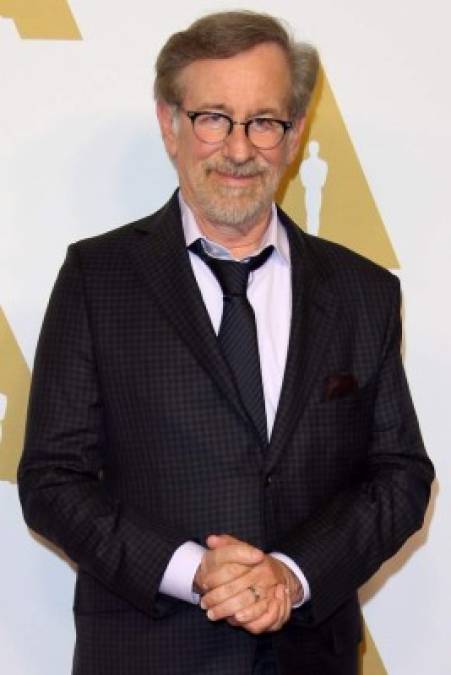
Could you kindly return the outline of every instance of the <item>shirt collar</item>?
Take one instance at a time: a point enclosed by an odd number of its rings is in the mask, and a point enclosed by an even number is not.
[[[181,213],[183,231],[187,248],[195,241],[200,238],[206,251],[208,254],[221,259],[234,259],[226,248],[219,244],[211,240],[207,239],[200,229],[191,208],[187,204],[179,190],[178,195]],[[289,244],[287,234],[278,217],[276,204],[272,202],[270,221],[263,237],[260,247],[252,255],[256,255],[265,248],[270,245],[274,246],[275,252],[282,262],[288,265],[290,261]]]

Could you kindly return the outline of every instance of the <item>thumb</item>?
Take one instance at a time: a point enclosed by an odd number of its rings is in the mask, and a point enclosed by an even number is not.
[[[210,535],[207,539],[207,544],[210,550],[215,550],[219,552],[219,559],[221,563],[232,562],[236,562],[248,565],[253,565],[261,562],[264,557],[264,552],[248,543],[226,534],[220,535]]]
[[[241,541],[230,535],[226,534],[217,535],[213,534],[208,536],[207,540],[207,544],[210,549],[217,549],[229,545],[242,543]]]

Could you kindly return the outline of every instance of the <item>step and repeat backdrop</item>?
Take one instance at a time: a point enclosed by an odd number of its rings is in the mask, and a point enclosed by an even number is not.
[[[21,518],[15,476],[22,445],[27,398],[35,346],[49,293],[69,242],[114,228],[157,209],[171,193],[177,181],[159,138],[152,96],[153,62],[166,36],[208,11],[241,7],[269,12],[287,20],[299,38],[314,42],[321,52],[323,67],[302,151],[282,186],[277,199],[301,226],[316,235],[342,243],[399,274],[404,292],[404,360],[425,439],[438,473],[424,527],[361,591],[366,630],[362,654],[362,675],[450,675],[451,540],[446,519],[451,510],[450,451],[451,322],[448,297],[451,286],[451,229],[449,216],[451,136],[451,96],[449,82],[451,8],[445,0],[373,3],[368,0],[266,1],[230,4],[213,0],[189,6],[177,0],[158,8],[146,0],[95,0],[0,0],[0,671],[12,675],[60,675],[70,672],[74,633],[72,620],[73,564],[27,529]]]

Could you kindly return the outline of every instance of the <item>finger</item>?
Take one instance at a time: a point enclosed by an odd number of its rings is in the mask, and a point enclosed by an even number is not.
[[[267,596],[269,589],[274,588],[276,584],[281,582],[280,575],[277,575],[278,567],[274,567],[269,560],[269,556],[265,556],[262,562],[254,566],[246,567],[241,566],[239,569],[229,570],[226,565],[217,568],[203,577],[206,588],[209,592],[204,595],[206,607],[212,607],[224,601],[226,598],[237,594],[252,586],[259,590],[261,595]]]
[[[247,587],[244,591],[226,599],[226,600],[208,609],[207,616],[210,620],[215,621],[236,615],[240,611],[256,604],[255,593]],[[201,605],[202,608],[206,608],[205,598],[202,598]],[[261,601],[266,601],[263,597]],[[259,604],[260,600],[257,601]]]
[[[202,586],[206,594],[229,584],[235,582],[243,576],[249,573],[250,567],[239,563],[228,563],[217,568],[216,570],[206,573],[202,577]],[[246,584],[242,584],[238,587],[235,587],[233,593],[229,592],[224,592],[220,594],[212,604],[216,604],[230,595],[240,591],[246,588]]]
[[[251,566],[243,567],[239,570],[235,570],[235,576],[233,579],[233,587],[221,588],[222,584],[227,584],[225,577],[233,577],[233,574],[222,574],[222,568],[212,570],[208,576],[208,587],[211,591],[215,590],[215,595],[212,601],[220,602],[226,596],[240,591],[252,585],[264,592],[274,587],[278,583],[282,583],[282,580],[276,569],[267,563],[267,555],[261,563]]]
[[[256,588],[252,575],[249,571],[249,567],[240,566],[240,571],[236,570],[237,574],[232,578],[231,573],[230,566],[225,566],[214,573],[210,574],[205,577],[205,583],[210,590],[202,597],[204,608],[211,608],[222,603],[231,597],[235,596],[240,593],[248,593],[249,602],[255,601],[255,594],[248,590],[251,585]],[[225,580],[226,576],[229,579]]]
[[[292,607],[292,603],[288,587],[284,586],[284,592],[286,604],[285,605],[285,611],[283,619],[283,624],[287,622],[289,619],[291,615]]]
[[[251,566],[258,564],[264,559],[265,555],[262,551],[244,542],[237,543],[226,545],[216,549],[209,550],[205,553],[205,557],[209,565],[214,567],[229,563],[239,563]]]
[[[275,598],[269,602],[267,611],[258,619],[242,625],[247,631],[253,634],[260,634],[267,631],[269,627],[273,625],[276,621],[278,617],[279,609],[279,601]]]
[[[250,568],[249,567],[239,563],[228,563],[215,568],[214,565],[202,565],[201,569],[198,575],[197,581],[198,585],[202,590],[203,594],[205,594],[214,589],[222,586],[234,581],[243,575],[248,573]],[[209,567],[213,567],[213,569],[209,571]]]
[[[230,535],[226,534],[216,535],[217,534],[212,534],[207,537],[206,542],[209,548],[213,549],[221,547],[227,545],[240,543],[242,541]]]
[[[261,550],[228,534],[217,535],[213,534],[207,537],[206,543],[211,550],[223,549],[228,546],[237,547],[227,552],[228,556],[233,554],[234,551],[239,550],[239,556],[243,554],[250,557],[250,561],[241,560],[237,561],[246,564],[254,564],[262,560],[265,556]]]
[[[205,592],[211,589],[228,582],[230,580],[242,575],[246,570],[241,566],[245,565],[249,568],[253,567],[266,557],[264,553],[245,543],[241,542],[238,544],[228,545],[216,550],[206,550],[203,556],[201,564],[201,572],[198,579],[199,585]],[[232,567],[224,568],[228,565],[232,565]]]
[[[281,584],[277,586],[275,593],[276,598],[279,602],[279,613],[276,621],[272,625],[267,627],[267,632],[273,632],[279,630],[285,624],[288,619],[290,615],[291,609],[291,604],[287,592],[287,588]]]
[[[284,589],[286,605],[285,606],[285,613],[283,619],[283,620],[284,625],[289,619],[291,615],[292,606],[290,594],[287,587],[285,585]]]
[[[276,621],[271,625],[267,627],[267,631],[271,632],[279,630],[284,624],[284,618],[286,614],[287,602],[287,596],[285,592],[285,588],[282,584],[278,584],[275,591],[275,596],[278,603],[278,615]]]
[[[270,600],[266,598],[264,598],[252,604],[236,613],[234,617],[239,625],[250,623],[258,619],[267,611]]]

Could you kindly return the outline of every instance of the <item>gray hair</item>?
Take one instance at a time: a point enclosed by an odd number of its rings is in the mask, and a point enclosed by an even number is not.
[[[156,99],[175,106],[182,104],[183,93],[179,76],[183,69],[193,62],[202,59],[214,59],[229,58],[260,44],[270,42],[278,44],[285,53],[291,74],[292,88],[288,105],[290,117],[296,119],[304,116],[315,84],[319,65],[319,58],[316,49],[308,43],[296,42],[281,21],[267,14],[250,11],[228,11],[209,14],[197,20],[185,30],[173,34],[167,41],[159,53],[156,63],[156,77],[154,85],[154,94]]]

